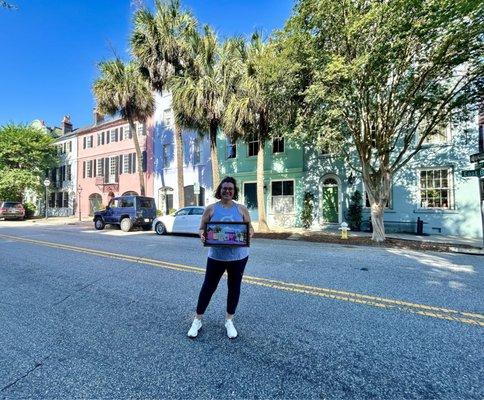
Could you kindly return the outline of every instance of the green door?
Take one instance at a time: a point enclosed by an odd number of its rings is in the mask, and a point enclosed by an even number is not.
[[[327,223],[338,223],[339,221],[338,186],[336,180],[332,178],[329,178],[324,181],[323,186],[323,202],[322,206],[323,210],[323,221]]]

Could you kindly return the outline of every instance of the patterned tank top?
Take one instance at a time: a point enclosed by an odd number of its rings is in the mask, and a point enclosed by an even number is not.
[[[215,246],[209,248],[208,257],[213,259],[225,261],[234,261],[243,259],[247,257],[249,253],[247,247],[241,247]],[[213,221],[220,221],[243,222],[243,216],[239,210],[237,203],[233,202],[232,207],[228,208],[223,207],[220,202],[214,203],[214,212],[210,220]]]

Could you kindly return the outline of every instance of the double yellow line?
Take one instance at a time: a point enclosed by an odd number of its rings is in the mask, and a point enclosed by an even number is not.
[[[484,327],[484,315],[477,313],[473,313],[426,305],[386,298],[306,285],[245,275],[244,282],[250,284],[274,289],[355,303],[385,309],[392,309],[445,320]],[[2,238],[49,247],[65,250],[89,254],[107,258],[115,259],[179,271],[204,274],[206,269],[186,265],[167,262],[159,260],[120,254],[63,244],[20,237],[0,234]]]

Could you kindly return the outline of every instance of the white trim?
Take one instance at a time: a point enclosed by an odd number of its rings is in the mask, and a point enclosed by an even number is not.
[[[335,179],[337,183],[338,195],[338,224],[342,222],[343,219],[342,214],[342,208],[343,197],[342,184],[341,180],[337,174],[333,173],[327,173],[321,177],[319,184],[319,191],[318,218],[320,225],[326,224],[330,223],[325,221],[324,222],[323,207],[323,201],[324,181],[330,178]]]
[[[417,205],[416,209],[419,211],[427,210],[455,210],[455,202],[454,189],[455,191],[454,182],[454,170],[453,166],[447,166],[441,166],[425,167],[417,168],[417,188],[418,192],[417,197]],[[449,202],[448,207],[422,207],[421,204],[422,201],[421,196],[421,171],[434,171],[436,170],[447,170],[447,179],[449,194],[448,198]]]
[[[293,207],[292,212],[288,212],[283,214],[294,215],[295,213],[296,203],[295,205],[296,200],[295,196],[296,190],[295,179],[293,178],[281,178],[277,179],[274,179],[269,181],[270,187],[268,191],[269,195],[268,197],[269,203],[269,212],[272,214],[282,214],[274,211],[272,205],[273,196],[272,193],[272,183],[275,182],[281,182],[292,181],[293,183],[293,195],[292,193],[293,201]]]

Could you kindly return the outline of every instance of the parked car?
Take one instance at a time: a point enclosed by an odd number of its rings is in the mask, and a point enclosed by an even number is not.
[[[130,231],[132,227],[141,226],[143,230],[151,230],[152,224],[156,216],[156,208],[154,199],[150,197],[129,195],[125,196],[114,197],[105,210],[96,211],[93,218],[95,229],[100,230],[104,229],[106,224],[115,225],[119,225],[124,232]]]
[[[0,218],[4,218],[5,220],[10,219],[14,219],[23,220],[25,217],[25,210],[22,203],[13,201],[5,201],[0,203]]]
[[[156,234],[161,235],[168,233],[188,233],[197,234],[199,230],[201,220],[205,207],[201,206],[188,206],[180,209],[172,215],[168,215],[157,217],[153,222],[153,228]]]

